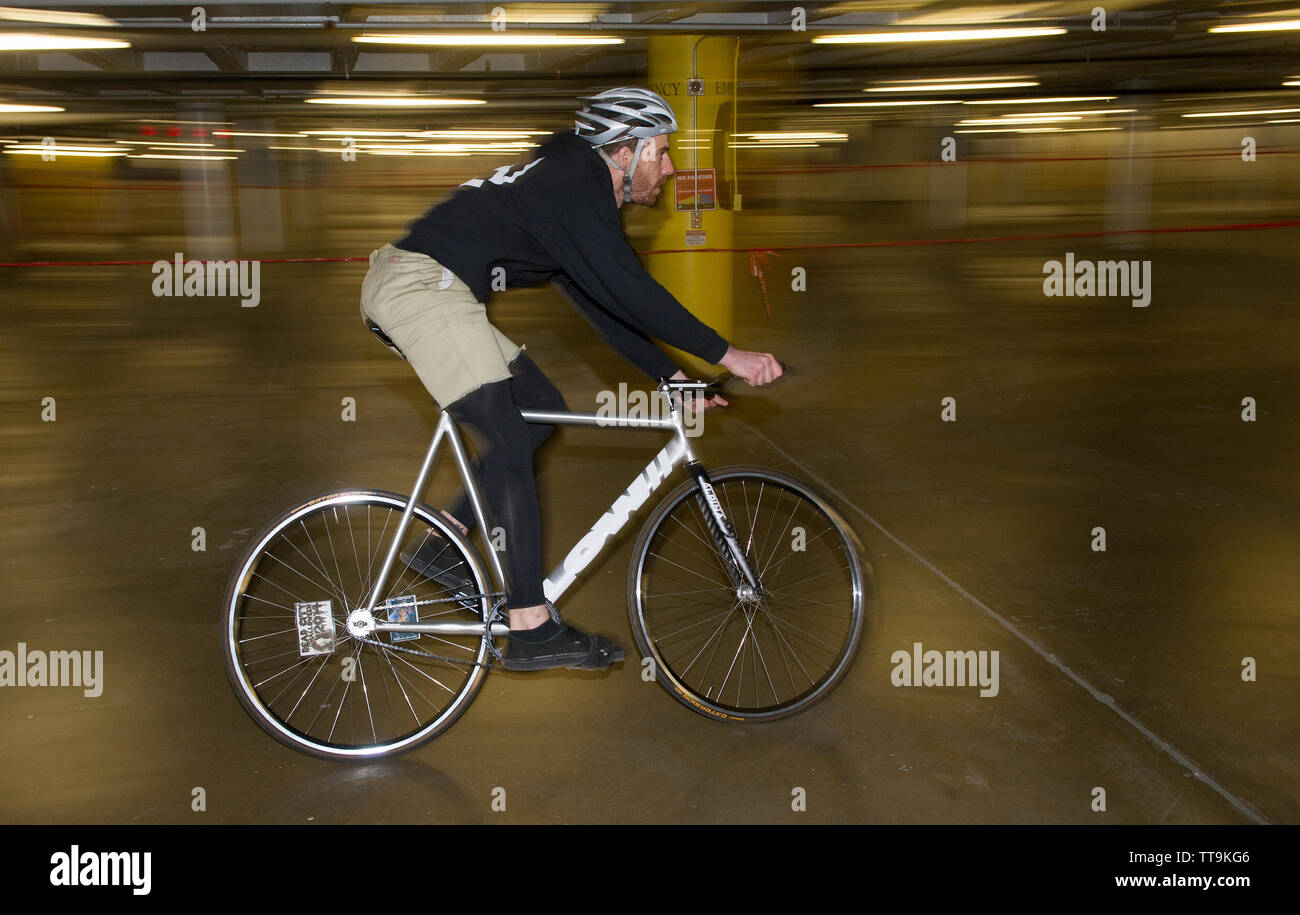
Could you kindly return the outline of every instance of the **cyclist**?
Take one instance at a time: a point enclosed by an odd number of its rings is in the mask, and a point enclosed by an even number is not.
[[[480,477],[493,520],[504,529],[510,635],[503,661],[508,670],[556,668],[603,669],[623,658],[621,646],[556,621],[544,596],[539,511],[534,478],[533,455],[554,427],[525,423],[520,410],[568,410],[560,393],[526,353],[488,321],[485,306],[494,290],[551,281],[607,342],[652,378],[685,378],[684,372],[649,338],[654,337],[711,363],[719,363],[751,385],[767,384],[782,374],[773,355],[737,349],[696,318],[646,272],[621,230],[618,209],[629,202],[652,207],[672,170],[667,136],[678,129],[673,112],[662,96],[641,88],[616,88],[585,99],[572,130],[555,133],[527,164],[499,168],[490,178],[470,180],[412,224],[404,238],[372,252],[361,295],[361,312],[411,364],[433,398],[470,432],[480,456]],[[401,557],[415,570],[452,587],[466,581],[438,561],[448,543],[432,531],[418,552]],[[466,496],[455,510],[445,514],[466,533],[475,521]]]

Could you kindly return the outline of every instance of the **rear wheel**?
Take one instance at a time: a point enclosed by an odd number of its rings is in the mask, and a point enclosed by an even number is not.
[[[363,641],[348,634],[348,613],[364,606],[392,541],[407,501],[406,497],[376,490],[327,494],[288,511],[254,538],[232,575],[223,602],[222,642],[228,674],[240,702],[259,725],[279,741],[306,754],[333,759],[372,758],[412,750],[441,733],[464,711],[482,684],[489,637],[483,634],[445,635],[371,632]],[[488,579],[472,546],[439,512],[418,504],[403,537],[402,552],[415,552],[430,536],[430,527],[449,543],[441,562],[466,580],[466,586],[454,590],[416,574],[395,558],[386,590],[375,608],[374,618],[424,622],[482,622],[490,611]]]
[[[734,563],[709,531],[702,494],[694,478],[667,495],[647,520],[634,549],[629,578],[629,609],[633,633],[643,656],[653,658],[656,680],[681,703],[706,717],[730,721],[774,720],[801,712],[824,698],[845,675],[858,649],[864,620],[864,557],[858,538],[824,497],[789,474],[760,467],[731,467],[708,473],[720,503],[762,588],[757,595],[738,585]]]

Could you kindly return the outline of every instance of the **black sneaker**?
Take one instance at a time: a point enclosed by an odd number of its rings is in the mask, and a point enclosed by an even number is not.
[[[542,642],[528,642],[511,637],[502,661],[507,670],[532,671],[555,668],[598,670],[606,668],[622,660],[624,656],[623,649],[603,636],[586,634],[567,624],[561,624],[559,631],[551,638]]]
[[[472,584],[460,555],[445,538],[431,530],[422,545],[412,554],[408,548],[400,552],[400,560],[414,571],[454,591],[465,589]]]

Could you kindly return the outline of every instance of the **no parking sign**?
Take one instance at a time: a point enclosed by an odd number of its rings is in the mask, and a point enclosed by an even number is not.
[[[716,209],[716,196],[715,169],[680,170],[675,172],[675,207],[676,211],[711,210]]]

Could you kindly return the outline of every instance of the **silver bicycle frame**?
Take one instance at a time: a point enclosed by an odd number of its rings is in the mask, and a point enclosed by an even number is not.
[[[531,423],[592,426],[602,428],[661,429],[674,435],[544,581],[543,589],[547,600],[555,603],[636,512],[680,464],[695,461],[679,406],[670,392],[705,387],[703,383],[687,382],[659,386],[658,393],[668,400],[669,418],[641,418],[560,411],[521,411],[524,420]],[[491,542],[481,495],[456,424],[444,409],[366,607],[371,616],[387,582],[412,513],[426,485],[443,439],[449,442],[460,478],[469,499],[497,591],[505,591],[506,582],[499,558]],[[754,587],[758,584],[711,484],[701,476],[696,477],[705,496],[705,504],[749,586]],[[394,623],[374,619],[374,630],[436,634],[474,634],[483,631],[483,624],[462,622]],[[493,626],[493,635],[505,635],[509,628],[499,623]]]

